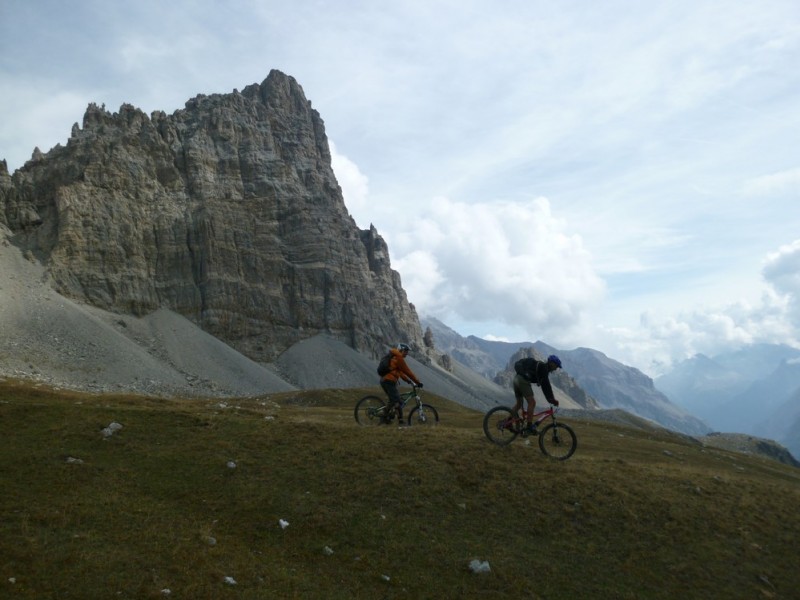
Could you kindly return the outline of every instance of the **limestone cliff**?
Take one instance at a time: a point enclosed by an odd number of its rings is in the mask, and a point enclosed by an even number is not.
[[[388,248],[376,229],[359,230],[346,208],[334,174],[322,119],[293,78],[274,70],[263,82],[229,94],[194,97],[171,116],[159,111],[149,115],[127,104],[114,114],[90,104],[80,128],[76,122],[66,146],[59,145],[45,154],[36,149],[31,160],[11,175],[0,161],[0,222],[11,228],[13,242],[46,264],[54,286],[63,295],[118,313],[144,315],[165,306],[183,315],[254,360],[268,361],[297,341],[325,331],[358,350],[377,353],[389,343],[404,339],[421,349],[423,342],[418,318],[402,287],[399,274],[391,269]]]

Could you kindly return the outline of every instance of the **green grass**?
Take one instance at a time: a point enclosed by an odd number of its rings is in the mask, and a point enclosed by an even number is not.
[[[173,598],[541,598],[549,600],[595,598],[794,598],[800,588],[797,545],[800,528],[800,470],[767,460],[700,446],[674,435],[569,419],[580,440],[575,456],[564,463],[545,459],[532,439],[497,448],[482,436],[482,415],[429,394],[425,398],[439,409],[441,423],[437,428],[362,428],[352,418],[356,400],[373,389],[309,391],[245,400],[171,400],[55,392],[5,381],[0,387],[0,598],[164,598],[165,587]],[[491,572],[477,575],[468,570],[471,559],[490,562]],[[114,420],[124,428],[107,439],[100,431]],[[68,464],[67,457],[82,459],[82,464]]]

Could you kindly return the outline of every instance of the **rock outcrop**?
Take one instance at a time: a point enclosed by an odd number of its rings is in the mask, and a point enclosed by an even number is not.
[[[362,352],[378,354],[389,343],[402,339],[422,349],[422,334],[418,318],[403,289],[399,274],[391,269],[387,245],[375,229],[360,230],[348,212],[331,166],[331,157],[322,119],[293,78],[274,70],[263,82],[229,94],[194,97],[172,115],[154,111],[150,116],[127,104],[114,114],[90,104],[80,127],[75,124],[67,144],[43,154],[36,149],[31,160],[13,174],[0,162],[0,222],[12,231],[11,241],[46,265],[53,287],[63,295],[109,311],[140,316],[165,307],[175,311],[256,361],[269,361],[297,341],[323,332]]]

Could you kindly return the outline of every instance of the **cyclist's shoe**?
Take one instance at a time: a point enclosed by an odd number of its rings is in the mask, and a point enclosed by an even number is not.
[[[531,423],[524,430],[525,434],[527,435],[534,436],[538,435],[536,424]]]

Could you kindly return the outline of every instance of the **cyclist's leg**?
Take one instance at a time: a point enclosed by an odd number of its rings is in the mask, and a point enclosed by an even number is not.
[[[527,402],[527,422],[529,426],[531,424],[535,405],[535,400],[532,388],[531,383],[518,374],[514,376],[513,384],[516,401],[514,409],[515,414],[518,414],[518,411],[522,406],[523,397]]]
[[[403,423],[403,411],[404,405],[402,401],[400,400],[399,395],[399,391],[398,393],[398,398],[396,406],[397,406],[398,419],[398,423],[401,424]]]
[[[387,420],[395,412],[400,405],[401,402],[397,382],[389,380],[382,380],[380,384],[387,396],[388,400]],[[400,415],[400,416],[402,420],[402,415]]]
[[[523,407],[523,398],[524,396],[521,384],[526,382],[519,375],[515,375],[513,382],[513,389],[515,397],[515,403],[512,409],[512,415],[515,417],[519,417],[520,411]]]
[[[533,424],[533,417],[535,412],[536,402],[533,393],[528,397],[526,398],[527,402],[527,424],[526,428],[529,433],[535,435],[537,432],[536,425]]]
[[[526,397],[527,405],[527,423],[529,427],[532,423],[532,420],[534,415],[536,404],[535,398],[533,392],[531,392],[530,396]]]

